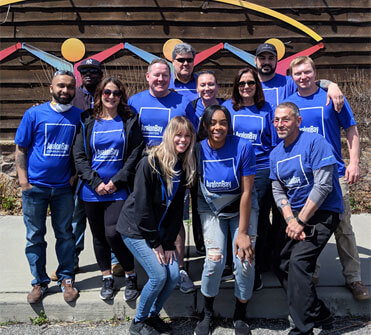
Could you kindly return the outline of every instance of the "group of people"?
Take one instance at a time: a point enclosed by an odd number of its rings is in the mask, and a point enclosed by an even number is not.
[[[146,77],[149,89],[127,98],[123,83],[115,77],[103,77],[100,62],[89,58],[78,66],[84,84],[76,89],[74,75],[67,71],[56,71],[50,85],[51,101],[27,109],[15,136],[17,173],[22,191],[24,221],[26,228],[26,253],[33,278],[27,300],[31,304],[40,302],[46,293],[50,279],[46,271],[46,216],[49,205],[56,239],[56,250],[59,266],[53,274],[63,293],[66,302],[74,302],[80,294],[74,286],[75,273],[79,270],[78,258],[82,250],[87,217],[92,234],[94,251],[102,277],[101,300],[114,298],[114,276],[120,272],[126,277],[124,300],[129,301],[140,298],[130,329],[131,334],[171,334],[171,326],[160,318],[160,310],[177,285],[184,294],[196,289],[184,268],[185,231],[183,224],[183,209],[188,210],[189,188],[192,200],[194,238],[197,250],[205,255],[201,281],[201,292],[204,302],[203,314],[194,331],[198,335],[210,334],[212,330],[213,306],[226,265],[234,268],[236,298],[233,319],[236,334],[251,334],[246,318],[247,304],[254,291],[262,288],[261,273],[270,261],[287,295],[293,327],[289,334],[311,335],[316,326],[331,327],[333,315],[316,294],[315,285],[319,275],[318,256],[334,232],[346,283],[356,300],[369,299],[369,292],[360,279],[360,264],[353,231],[350,223],[349,186],[359,180],[359,137],[353,114],[337,85],[323,80],[317,82],[314,62],[307,56],[295,58],[290,66],[291,76],[276,75],[277,52],[274,46],[266,43],[259,46],[256,52],[256,70],[247,66],[235,75],[231,100],[218,98],[218,83],[213,71],[194,72],[195,51],[188,43],[175,45],[172,55],[174,74],[166,60],[156,59],[149,65]],[[347,167],[341,158],[340,128],[345,129],[350,159]],[[138,288],[134,259],[143,267],[149,278],[140,293]],[[268,221],[272,206],[273,222]]]

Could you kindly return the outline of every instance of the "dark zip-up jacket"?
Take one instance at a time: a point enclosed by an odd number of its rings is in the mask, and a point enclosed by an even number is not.
[[[123,166],[111,179],[115,186],[119,189],[126,187],[129,192],[132,187],[135,174],[135,167],[141,157],[144,146],[143,139],[140,127],[138,114],[136,114],[126,120],[120,115],[123,120],[126,138],[124,152],[124,162]],[[90,145],[93,128],[95,120],[91,114],[91,110],[86,110],[81,116],[81,126],[80,126],[76,136],[73,148],[73,153],[76,169],[79,177],[82,182],[86,182],[94,190],[97,186],[103,182],[97,171],[91,169],[92,158],[92,149]]]
[[[169,201],[166,188],[167,188],[165,177],[153,169],[148,162],[148,156],[144,156],[138,164],[134,184],[134,191],[130,194],[123,207],[116,227],[118,232],[128,237],[138,239],[145,239],[151,248],[155,248],[162,244],[163,250],[175,250],[174,243],[179,232],[183,219],[183,213],[185,189],[185,172],[181,172],[180,184],[176,193],[171,201]],[[156,166],[158,171],[160,171],[158,162],[156,159]],[[164,234],[160,236],[160,230],[164,229]]]

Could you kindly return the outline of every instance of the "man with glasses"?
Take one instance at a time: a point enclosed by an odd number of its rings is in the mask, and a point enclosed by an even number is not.
[[[197,76],[193,73],[194,67],[194,59],[196,53],[192,46],[186,43],[180,43],[175,46],[172,53],[172,62],[174,69],[174,78],[172,78],[169,88],[174,90],[183,95],[190,101],[198,98],[198,94],[196,89],[197,83]]]
[[[366,300],[371,297],[368,290],[361,280],[360,262],[354,233],[351,224],[351,215],[349,193],[349,185],[355,184],[360,179],[359,158],[359,148],[360,142],[356,123],[350,106],[346,99],[343,107],[339,113],[335,111],[333,103],[327,104],[326,92],[316,85],[316,69],[313,60],[307,56],[302,56],[294,59],[290,65],[290,72],[294,82],[297,84],[298,91],[285,100],[295,103],[299,108],[303,119],[301,129],[306,132],[317,133],[323,136],[332,146],[334,150],[338,165],[339,179],[343,196],[343,202],[345,211],[340,223],[334,234],[337,248],[347,288],[351,291],[355,299],[360,300]],[[347,145],[350,159],[347,167],[342,159],[341,144],[341,127],[345,130]]]
[[[72,187],[74,176],[72,169],[71,158],[73,140],[80,121],[81,110],[71,105],[75,92],[75,77],[70,71],[57,71],[54,76],[50,85],[51,101],[40,105],[33,106],[26,111],[18,128],[15,136],[16,152],[16,163],[19,183],[22,189],[22,204],[24,223],[26,227],[26,236],[27,242],[25,251],[30,267],[33,278],[31,283],[33,287],[27,298],[28,303],[33,304],[41,301],[47,290],[50,280],[46,272],[46,243],[44,238],[46,231],[46,219],[48,208],[50,206],[52,225],[56,239],[56,252],[59,264],[56,272],[60,286],[66,302],[71,302],[77,299],[79,292],[73,287],[74,277],[74,242],[72,231],[73,194]]]
[[[339,216],[343,211],[342,196],[338,178],[337,161],[330,144],[321,135],[300,131],[302,119],[299,109],[294,103],[286,102],[278,105],[275,111],[274,126],[281,141],[272,151],[270,155],[270,175],[275,203],[282,213],[281,224],[284,234],[277,236],[281,241],[282,247],[276,272],[287,295],[289,310],[294,325],[288,334],[293,335],[313,335],[313,328],[321,326],[324,330],[331,328],[334,320],[330,311],[317,296],[316,289],[312,279],[316,261],[332,234],[339,225]]]

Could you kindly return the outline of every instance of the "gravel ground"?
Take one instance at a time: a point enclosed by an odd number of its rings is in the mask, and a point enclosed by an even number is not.
[[[5,323],[0,325],[0,335],[11,335],[19,334],[26,335],[42,334],[49,335],[69,335],[73,334],[84,335],[103,335],[128,334],[130,322],[117,320],[115,321],[105,322],[99,323],[85,322],[67,323],[63,322],[57,323],[49,323],[41,326],[37,326],[30,324],[7,324]],[[363,318],[336,318],[333,330],[323,331],[319,329],[315,329],[314,335],[341,335],[345,334],[354,335],[371,335],[371,324],[369,319]],[[289,327],[288,321],[283,319],[274,320],[260,319],[253,319],[249,321],[252,331],[252,335],[288,335]],[[193,330],[197,321],[196,319],[178,319],[173,321],[174,335],[184,335],[193,334]],[[218,335],[222,335],[233,334],[233,328],[231,320],[225,319],[218,319],[213,334]]]

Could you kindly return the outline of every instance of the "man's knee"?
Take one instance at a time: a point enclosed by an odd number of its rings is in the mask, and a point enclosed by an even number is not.
[[[208,248],[207,250],[207,254],[205,262],[206,262],[207,266],[207,276],[210,276],[214,274],[218,269],[218,268],[222,267],[222,263],[223,257],[222,250],[219,248]]]

